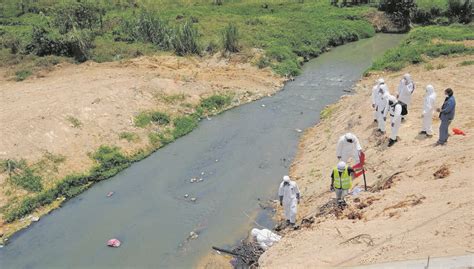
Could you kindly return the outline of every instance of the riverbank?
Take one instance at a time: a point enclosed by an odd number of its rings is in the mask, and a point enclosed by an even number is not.
[[[474,84],[471,64],[474,59],[473,55],[444,57],[428,60],[423,64],[409,66],[396,72],[375,73],[357,83],[355,95],[342,97],[340,101],[325,110],[325,118],[314,127],[306,131],[300,143],[297,157],[291,166],[290,173],[298,182],[303,197],[298,214],[298,219],[313,217],[314,223],[305,225],[298,231],[287,232],[282,240],[261,256],[260,261],[262,268],[317,267],[351,266],[399,260],[416,259],[439,256],[463,255],[474,250],[474,237],[471,224],[474,220],[471,194],[474,187],[468,176],[473,167],[472,162],[474,145],[468,137],[474,130],[474,119],[471,115],[473,93],[469,86]],[[355,133],[359,138],[367,157],[367,181],[372,190],[347,199],[349,207],[342,211],[333,210],[326,204],[334,198],[334,193],[329,191],[329,173],[336,163],[335,150],[338,137],[348,131]],[[370,97],[374,80],[380,76],[384,78],[393,94],[401,76],[407,72],[411,74],[417,86],[407,120],[403,123],[399,133],[399,142],[391,148],[387,148],[388,138],[375,136]],[[433,84],[438,95],[437,106],[441,106],[444,88],[450,87],[454,89],[457,102],[457,114],[452,126],[463,130],[469,135],[463,136],[451,135],[448,145],[443,147],[434,147],[438,132],[439,121],[436,116],[432,124],[436,135],[429,139],[417,134],[421,127],[421,112],[424,88],[428,84]],[[360,178],[355,181],[356,186],[363,186]],[[444,171],[440,177],[433,174],[440,170]],[[321,156],[333,156],[333,158],[321,158]]]
[[[24,160],[35,176],[41,177],[42,189],[49,189],[69,175],[86,173],[98,163],[90,156],[102,145],[118,146],[126,157],[154,151],[180,135],[173,131],[178,129],[176,120],[185,117],[190,117],[198,112],[205,118],[220,111],[270,95],[282,88],[284,78],[274,74],[269,68],[261,69],[250,64],[248,56],[236,54],[227,59],[217,55],[205,58],[166,56],[144,57],[117,63],[87,63],[80,65],[67,64],[36,78],[19,83],[0,78],[2,130],[1,158],[5,160]],[[0,207],[8,206],[2,213],[7,212],[26,197],[34,197],[38,192],[12,183],[9,173],[5,171],[0,176]],[[29,225],[31,218],[7,224],[3,213],[0,218],[0,232],[5,238],[20,228]],[[60,204],[55,203],[32,214],[37,217]],[[20,167],[12,170],[13,176],[26,174]],[[163,117],[166,122],[153,121],[153,113]]]

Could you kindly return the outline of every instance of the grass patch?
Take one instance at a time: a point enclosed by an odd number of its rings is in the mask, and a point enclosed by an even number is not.
[[[189,133],[195,128],[196,128],[198,124],[198,119],[197,121],[196,117],[190,116],[182,116],[175,119],[174,119],[173,123],[175,128],[172,132],[172,134],[174,138],[178,138],[185,135]]]
[[[141,111],[135,118],[134,122],[137,127],[143,128],[147,127],[151,122],[155,123],[159,125],[165,125],[170,123],[170,117],[166,113],[155,111]]]
[[[162,94],[164,95],[159,96],[165,103],[170,104],[176,104],[176,103],[184,101],[186,99],[186,95],[184,93],[180,93],[178,94],[168,95]]]
[[[43,190],[42,180],[41,176],[37,175],[31,168],[27,167],[20,172],[13,175],[10,180],[13,185],[23,188],[25,190],[32,192],[39,192]]]
[[[75,128],[79,128],[83,125],[82,124],[79,119],[76,118],[72,116],[68,116],[66,119],[70,124],[71,122],[72,127]]]
[[[433,65],[431,63],[427,63],[428,64],[425,64],[424,68],[426,69],[424,70],[430,71],[434,69]]]
[[[466,60],[468,61],[463,61],[458,65],[461,66],[465,66],[474,65],[474,60]]]
[[[30,70],[22,70],[15,72],[15,80],[18,82],[23,81],[28,78],[28,77],[32,75],[32,71]]]
[[[134,123],[136,127],[144,128],[144,127],[148,126],[151,122],[151,117],[149,113],[150,112],[140,112],[136,117],[135,115]]]
[[[474,48],[466,46],[460,43],[452,42],[453,41],[474,40],[474,32],[472,26],[468,25],[452,25],[450,26],[432,26],[417,28],[411,31],[406,39],[397,47],[389,50],[380,58],[374,62],[370,70],[380,70],[397,71],[410,64],[415,64],[424,62],[423,55],[434,58],[445,55],[460,54],[474,54]]]
[[[446,67],[446,65],[441,63],[437,65],[436,68],[436,69],[440,70],[438,69],[442,69]]]
[[[140,140],[140,136],[139,138],[138,134],[131,132],[123,132],[119,133],[119,139],[121,139],[125,140],[129,142],[136,142]]]
[[[220,95],[216,94],[206,98],[202,99],[196,110],[199,115],[199,116],[207,114],[211,114],[216,113],[224,109],[231,104],[232,97],[228,95]]]

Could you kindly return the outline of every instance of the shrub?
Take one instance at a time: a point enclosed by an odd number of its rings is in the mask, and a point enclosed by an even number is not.
[[[136,116],[135,117],[134,122],[135,126],[143,128],[150,124],[151,120],[151,117],[149,113],[147,112],[141,112]]]
[[[21,70],[16,72],[15,73],[15,80],[19,82],[20,81],[22,81],[26,79],[30,76],[32,75],[32,74],[31,70]]]
[[[222,37],[224,49],[229,52],[237,52],[240,50],[239,47],[239,36],[237,27],[233,24],[229,23],[223,32]]]
[[[102,145],[99,148],[93,155],[92,158],[102,167],[106,169],[112,168],[128,162],[127,158],[121,153],[119,148],[117,147],[111,147]]]
[[[433,65],[430,63],[429,63],[424,66],[427,71],[430,71],[434,69]]]
[[[34,192],[38,192],[42,190],[43,190],[43,186],[41,182],[42,179],[41,176],[35,174],[35,172],[30,168],[24,168],[20,173],[16,174],[14,174],[11,178],[11,182],[15,185],[20,187],[28,191]]]
[[[198,40],[198,31],[193,26],[192,22],[186,21],[183,25],[178,27],[175,32],[175,35],[173,41],[173,46],[176,54],[182,56],[189,54],[199,54],[199,48],[197,40]]]
[[[68,122],[70,122],[73,128],[79,128],[83,125],[82,124],[79,119],[76,118],[72,116],[69,116],[66,118]]]
[[[231,98],[230,96],[220,95],[214,95],[207,98],[202,99],[199,106],[202,110],[204,112],[208,112],[217,111],[222,109],[226,106],[228,106],[231,102]]]
[[[155,111],[151,112],[150,113],[151,121],[152,121],[160,125],[165,125],[169,123],[170,121],[170,117],[166,114],[161,112]]]
[[[191,132],[198,125],[198,121],[195,117],[187,116],[183,116],[177,118],[173,121],[175,128],[172,132],[172,134],[174,138],[178,138],[187,134]]]
[[[124,139],[130,142],[138,141],[140,138],[136,133],[128,132],[121,132],[119,135],[119,139]]]
[[[54,9],[54,17],[53,24],[58,28],[60,33],[64,34],[73,30],[80,29],[87,29],[92,30],[101,26],[102,26],[102,18],[105,14],[105,9],[97,5],[95,1],[89,1],[65,1],[58,5]]]
[[[448,3],[448,9],[447,14],[450,19],[451,22],[458,22],[467,24],[471,22],[472,20],[473,5],[471,0],[449,0]]]
[[[400,27],[405,28],[403,29],[408,30],[410,22],[410,15],[412,11],[414,11],[415,7],[416,7],[413,0],[402,1],[398,0],[381,0],[379,6],[379,10],[384,11],[391,16],[392,20]]]
[[[152,43],[161,49],[167,50],[173,47],[172,40],[173,34],[173,30],[168,26],[166,22],[162,21],[156,14],[149,12],[145,10],[141,10],[140,15],[135,19],[128,20],[124,20],[122,24],[122,31],[127,37],[129,39],[133,41],[149,42]]]
[[[260,68],[261,69],[269,66],[271,62],[269,58],[265,56],[261,56],[258,60],[256,64],[258,68]]]

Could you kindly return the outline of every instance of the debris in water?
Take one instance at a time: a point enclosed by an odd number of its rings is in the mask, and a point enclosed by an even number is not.
[[[199,236],[196,232],[192,231],[192,233],[191,231],[188,237],[188,240],[194,240],[198,238]]]
[[[189,196],[190,195],[186,194],[185,193],[184,198],[188,198]]]
[[[262,104],[261,107],[265,107],[265,104]]]
[[[195,178],[191,178],[190,181],[190,183],[192,183],[196,182],[197,179]]]
[[[199,178],[198,182],[202,182],[203,180],[203,178]]]
[[[30,218],[32,222],[36,222],[39,221],[40,218],[37,216],[31,216]]]
[[[113,238],[113,239],[108,240],[107,245],[107,246],[116,248],[120,247],[121,243],[118,239]]]
[[[206,116],[206,117],[208,121],[212,120],[213,119],[208,116]]]
[[[218,162],[220,160],[216,159],[215,162]]]
[[[108,192],[106,196],[109,197],[110,197],[114,195],[114,193],[115,192],[112,191]]]
[[[299,129],[295,129],[295,131],[299,133],[303,132],[303,130]]]
[[[201,172],[201,176],[204,176],[205,174],[205,172]]]
[[[192,202],[196,202],[197,200],[198,199],[194,197],[190,199]]]

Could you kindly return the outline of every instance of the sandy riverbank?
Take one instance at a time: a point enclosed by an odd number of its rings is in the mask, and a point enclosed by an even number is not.
[[[399,142],[391,148],[387,148],[388,138],[375,136],[370,101],[371,88],[378,74],[362,79],[356,88],[356,95],[346,96],[328,109],[330,116],[314,127],[306,131],[300,143],[299,152],[289,172],[298,181],[303,197],[298,214],[300,220],[304,217],[314,217],[314,223],[304,226],[298,231],[287,232],[282,241],[263,254],[259,261],[262,268],[299,268],[349,266],[389,261],[465,254],[474,251],[474,214],[473,199],[474,187],[469,175],[474,166],[472,162],[474,143],[470,137],[474,131],[473,103],[474,93],[472,87],[474,83],[472,66],[460,66],[461,61],[474,60],[474,56],[439,58],[429,62],[435,69],[427,71],[426,64],[411,66],[398,72],[380,74],[384,78],[393,94],[403,73],[410,72],[416,82],[417,87],[407,121],[403,123],[399,133]],[[334,193],[329,192],[329,174],[336,163],[335,148],[338,137],[349,130],[358,135],[367,156],[368,183],[374,190],[348,199],[349,207],[341,212],[324,206],[334,198]],[[433,84],[438,95],[437,106],[442,105],[444,88],[450,87],[454,89],[457,102],[457,114],[451,128],[456,127],[467,132],[467,136],[451,136],[447,146],[434,147],[438,133],[439,121],[435,114],[434,125],[435,135],[432,139],[418,135],[421,125],[422,102],[426,84]],[[444,166],[449,173],[443,178],[436,178],[433,174]],[[361,180],[357,179],[355,183],[361,187]]]
[[[77,172],[87,172],[94,163],[88,154],[95,151],[101,145],[116,145],[128,154],[151,147],[148,134],[159,127],[152,125],[145,128],[136,127],[134,119],[140,112],[151,110],[165,112],[173,117],[193,113],[194,108],[201,99],[216,94],[228,94],[234,96],[232,103],[233,107],[272,94],[281,89],[284,79],[274,74],[269,68],[260,69],[251,64],[254,53],[236,54],[227,59],[219,55],[203,58],[191,57],[187,58],[171,56],[144,57],[126,61],[101,64],[90,62],[79,65],[67,64],[56,66],[54,70],[22,82],[16,82],[0,77],[0,122],[2,122],[0,148],[0,159],[25,159],[29,165],[41,162],[42,168],[43,183],[46,189],[65,176]],[[7,173],[0,173],[0,207],[33,194],[9,183]],[[4,223],[0,214],[0,234],[10,234],[19,228],[25,226],[29,220],[25,220],[20,223],[8,224]],[[119,136],[124,133],[133,134],[134,139],[130,141]],[[40,214],[52,208],[34,214]]]

